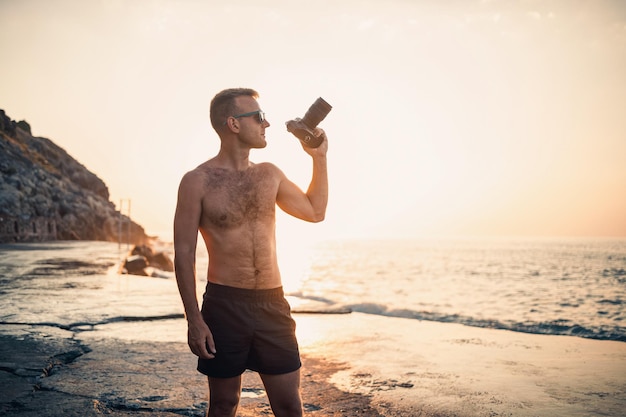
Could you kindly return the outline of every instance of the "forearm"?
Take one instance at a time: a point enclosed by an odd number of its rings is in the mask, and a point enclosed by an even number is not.
[[[312,158],[313,162],[313,166],[312,179],[306,194],[313,208],[315,215],[315,219],[318,221],[322,221],[325,216],[328,199],[328,178],[327,161],[326,154],[322,156],[316,156]]]
[[[176,276],[179,290],[184,306],[185,314],[188,324],[188,343],[192,352],[201,358],[212,359],[216,351],[215,344],[210,331],[202,316],[198,303],[196,292],[195,267],[194,262],[175,262],[176,266]]]
[[[193,260],[189,261],[184,261],[177,257],[175,258],[176,274],[176,278],[179,291],[183,303],[186,319],[189,321],[202,320],[202,316],[199,308],[196,290],[195,266]]]

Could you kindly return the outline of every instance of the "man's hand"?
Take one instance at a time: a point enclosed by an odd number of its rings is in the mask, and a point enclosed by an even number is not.
[[[319,137],[323,134],[323,141],[317,148],[312,148],[308,147],[301,143],[302,146],[306,153],[307,153],[313,157],[318,156],[325,156],[328,150],[328,141],[325,133],[323,129],[316,127],[314,130],[315,137]]]
[[[188,322],[188,344],[192,352],[197,356],[204,359],[214,359],[216,351],[215,345],[211,331],[204,321],[194,323]]]

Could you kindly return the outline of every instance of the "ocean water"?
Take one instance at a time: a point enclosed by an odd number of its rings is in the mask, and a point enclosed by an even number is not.
[[[55,327],[75,332],[88,331],[109,323],[168,319],[182,317],[182,310],[173,275],[168,279],[143,277],[118,274],[120,262],[128,252],[127,246],[104,242],[76,242],[72,241],[5,245],[0,245],[0,325],[5,325],[2,329],[10,333],[12,325],[30,324],[35,328]]]
[[[472,238],[444,238],[404,241],[388,240],[331,242],[318,246],[312,257],[309,270],[296,295],[346,306],[354,311],[412,319],[452,322],[473,326],[495,328],[531,333],[569,335],[599,339],[626,341],[626,239]]]
[[[534,333],[566,335],[626,342],[626,239],[450,238],[409,240],[332,241],[318,244],[299,260],[300,268],[294,277],[286,287],[295,313],[315,307],[321,311],[348,310],[383,316],[402,317],[408,320],[427,320]],[[160,274],[159,278],[140,277],[117,274],[117,266],[127,250],[116,244],[100,242],[52,242],[0,246],[0,325],[27,324],[52,326],[75,331],[87,331],[119,321],[134,322],[181,319],[183,311],[172,274]],[[206,255],[199,249],[197,266],[199,279],[205,281]],[[171,253],[171,244],[161,248]],[[200,281],[198,290],[200,295],[204,284]]]

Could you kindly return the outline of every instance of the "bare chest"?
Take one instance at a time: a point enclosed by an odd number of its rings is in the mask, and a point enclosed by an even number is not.
[[[275,202],[277,190],[277,185],[271,176],[261,170],[249,170],[245,172],[231,172],[223,170],[213,170],[208,176],[202,202],[204,219],[210,226],[222,229],[235,228],[247,224],[273,220],[275,212]]]

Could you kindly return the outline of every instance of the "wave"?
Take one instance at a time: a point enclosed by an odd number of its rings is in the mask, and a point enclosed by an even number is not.
[[[570,323],[566,320],[547,322],[513,322],[490,319],[481,319],[455,314],[447,314],[434,312],[405,309],[389,309],[383,305],[372,303],[344,305],[343,307],[352,311],[383,316],[449,323],[455,323],[475,327],[498,329],[527,333],[540,334],[573,336],[594,339],[626,342],[626,327],[616,326],[612,328],[597,327],[592,328]]]
[[[291,295],[303,299],[311,300],[324,304],[320,307],[307,308],[303,310],[298,308],[293,309],[293,313],[337,313],[356,312],[391,317],[447,323],[455,323],[475,327],[506,330],[525,333],[538,334],[573,336],[599,340],[608,340],[626,342],[626,327],[618,326],[610,327],[606,326],[588,327],[564,320],[545,322],[523,322],[505,321],[494,319],[484,319],[456,314],[448,314],[436,312],[405,309],[394,309],[382,304],[372,303],[365,303],[338,305],[331,300],[323,297],[306,297],[299,293]],[[610,300],[602,300],[608,303],[614,303]]]
[[[612,278],[616,280],[621,283],[626,283],[626,269],[622,268],[605,268],[602,272],[602,276]]]

